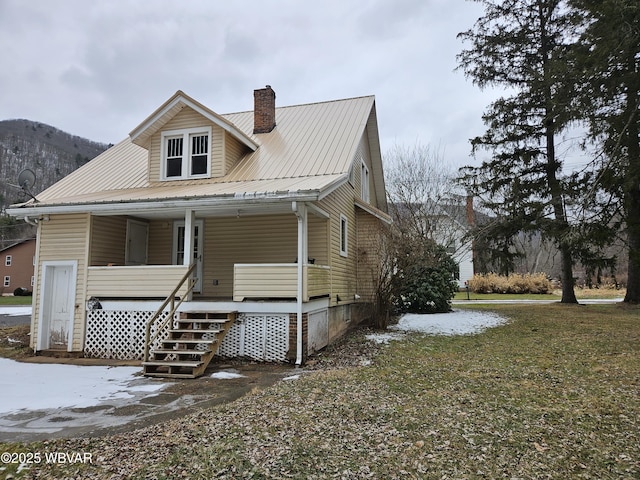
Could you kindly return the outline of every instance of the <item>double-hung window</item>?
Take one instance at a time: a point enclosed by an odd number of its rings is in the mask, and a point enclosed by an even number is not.
[[[211,155],[210,155],[211,127],[162,132],[162,178],[166,180],[200,178],[206,178],[210,176]]]

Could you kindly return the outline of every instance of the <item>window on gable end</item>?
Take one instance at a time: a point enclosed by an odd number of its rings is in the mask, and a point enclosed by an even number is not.
[[[6,255],[5,260],[5,266],[11,266],[12,264],[12,256],[10,255]]]
[[[348,220],[345,216],[341,214],[340,217],[340,255],[346,257],[348,254]]]
[[[370,202],[370,185],[369,172],[368,168],[363,161],[361,164],[361,196],[362,200],[368,203]]]
[[[199,178],[206,178],[210,176],[211,162],[210,153],[211,127],[162,132],[162,179],[167,180]]]

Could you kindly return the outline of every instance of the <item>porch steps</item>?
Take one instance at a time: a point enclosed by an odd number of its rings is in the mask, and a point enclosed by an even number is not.
[[[143,363],[143,375],[152,377],[175,378],[196,378],[203,375],[217,348],[235,320],[237,315],[237,311],[189,311],[182,312],[175,328],[170,329],[166,338],[161,341],[161,347],[151,350],[151,359]]]

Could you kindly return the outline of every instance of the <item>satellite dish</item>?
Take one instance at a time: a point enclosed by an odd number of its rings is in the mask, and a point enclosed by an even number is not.
[[[20,188],[36,202],[38,201],[31,191],[35,183],[36,179],[35,173],[30,169],[26,169],[22,170],[18,176],[18,184],[19,185],[15,186]]]
[[[18,176],[18,185],[29,194],[29,190],[34,186],[36,178],[35,174],[32,170],[27,168],[27,169],[22,170]]]

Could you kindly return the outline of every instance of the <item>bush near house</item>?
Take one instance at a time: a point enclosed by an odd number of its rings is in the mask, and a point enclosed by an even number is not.
[[[457,268],[456,263],[444,248],[431,241],[423,241],[412,244],[406,243],[401,246],[397,262],[397,270],[392,281],[394,285],[393,305],[396,313],[434,313],[447,312],[451,310],[451,302],[458,288],[454,278]]]
[[[553,292],[553,284],[544,273],[528,274],[523,275],[519,274],[514,274],[507,276],[503,276],[492,273],[487,274],[476,274],[469,282],[469,287],[472,292],[477,293],[523,294],[547,294]]]

